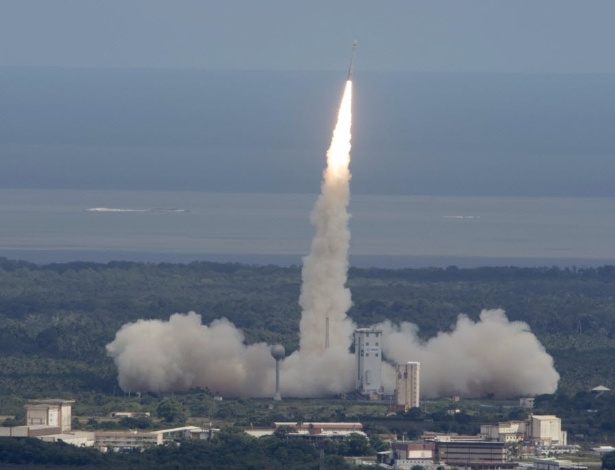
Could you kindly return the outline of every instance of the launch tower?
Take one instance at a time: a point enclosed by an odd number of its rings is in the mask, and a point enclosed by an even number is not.
[[[354,336],[354,341],[357,373],[356,378],[356,389],[359,394],[368,396],[373,400],[381,397],[383,390],[381,376],[382,363],[381,350],[382,331],[368,328],[355,329]]]

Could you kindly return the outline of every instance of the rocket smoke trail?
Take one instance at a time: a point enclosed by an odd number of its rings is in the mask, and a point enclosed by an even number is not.
[[[354,324],[346,315],[352,303],[350,292],[346,286],[350,235],[348,223],[352,110],[352,59],[326,162],[321,191],[310,218],[316,229],[310,253],[303,261],[301,295],[300,348],[282,362],[281,387],[283,396],[316,397],[352,391],[355,377],[355,356],[349,352]],[[202,324],[200,314],[173,314],[168,321],[142,320],[122,326],[106,349],[117,365],[119,383],[123,390],[149,391],[186,390],[195,387],[206,387],[223,395],[261,397],[272,396],[274,389],[274,365],[269,346],[264,343],[246,345],[243,333],[223,317],[208,325]],[[377,326],[383,331],[383,352],[389,359],[399,363],[419,360],[422,364],[421,387],[425,396],[433,397],[454,394],[466,396],[479,396],[488,391],[498,395],[551,393],[556,390],[559,377],[553,366],[553,361],[524,322],[508,322],[503,310],[482,311],[477,323],[460,314],[454,331],[439,334],[428,341],[420,340],[417,326],[409,323],[394,325],[387,321]],[[386,392],[391,393],[394,380],[394,369],[389,363],[383,363],[383,383]]]
[[[303,281],[299,302],[302,308],[300,348],[283,361],[281,378],[283,394],[300,397],[329,395],[352,390],[354,382],[354,355],[348,353],[354,326],[346,314],[351,305],[350,291],[346,287],[350,233],[348,226],[348,214],[350,170],[352,80],[347,80],[338,114],[338,119],[327,155],[321,191],[312,214],[312,221],[316,228],[310,254],[304,258]],[[245,346],[243,334],[225,319],[217,320],[209,326],[201,324],[200,316],[192,312],[187,315],[174,314],[167,323],[156,320],[144,320],[123,326],[107,349],[118,366],[120,386],[124,389],[165,391],[186,389],[197,386],[206,387],[227,395],[269,396],[273,388],[272,362],[268,346],[262,343]],[[328,324],[331,347],[325,349],[325,337]]]
[[[300,326],[301,335],[300,346],[302,354],[322,354],[324,350],[327,324],[329,328],[328,334],[334,344],[346,344],[352,333],[353,327],[345,314],[351,306],[351,297],[349,289],[345,286],[347,277],[350,234],[348,226],[349,216],[347,209],[349,201],[351,126],[352,81],[347,80],[339,111],[337,123],[327,155],[327,165],[324,171],[321,192],[310,219],[317,229],[312,244],[310,254],[303,259],[302,277],[303,281],[299,303],[303,309]]]
[[[316,228],[316,233],[313,239],[310,254],[303,259],[302,284],[299,302],[302,309],[300,325],[300,348],[284,361],[284,369],[282,383],[286,393],[296,396],[315,396],[343,392],[352,390],[354,377],[354,357],[348,351],[354,326],[346,314],[352,303],[349,289],[345,286],[347,278],[350,232],[348,226],[349,216],[347,209],[349,201],[351,130],[352,80],[346,82],[330,147],[326,155],[327,159],[319,198],[311,215],[311,219]]]

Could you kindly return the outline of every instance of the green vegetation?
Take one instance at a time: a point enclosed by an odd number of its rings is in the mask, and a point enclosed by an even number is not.
[[[171,470],[192,469],[199,470],[228,469],[315,470],[319,468],[343,469],[360,468],[346,463],[343,457],[339,455],[324,454],[322,461],[319,449],[310,443],[302,441],[287,441],[274,436],[258,439],[232,429],[220,432],[212,441],[199,441],[187,440],[156,447],[142,452],[134,452],[117,454],[111,453],[104,454],[92,449],[82,448],[60,443],[54,444],[43,442],[37,439],[22,439],[0,438],[0,465],[5,468],[33,469],[38,468],[69,469],[148,469]],[[363,445],[362,441],[355,446]]]
[[[216,318],[226,317],[245,332],[247,342],[282,342],[289,353],[298,347],[300,268],[199,262],[187,264],[114,262],[105,264],[77,262],[42,266],[0,257],[0,413],[19,414],[23,403],[20,397],[49,397],[71,398],[91,395],[120,396],[115,367],[104,348],[123,324],[143,318],[167,319],[172,313],[196,310],[207,324]],[[572,395],[600,384],[615,388],[615,267],[577,269],[500,267],[468,269],[351,269],[348,277],[354,304],[349,314],[361,327],[387,319],[394,322],[409,321],[418,324],[422,338],[449,330],[461,311],[474,320],[484,308],[504,308],[510,320],[526,321],[551,355],[561,376],[560,391]]]
[[[614,452],[610,452],[602,456],[602,469],[605,470],[615,470],[615,450]]]

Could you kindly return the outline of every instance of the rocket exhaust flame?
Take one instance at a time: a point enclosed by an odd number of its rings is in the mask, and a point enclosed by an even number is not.
[[[351,391],[354,385],[355,356],[349,353],[354,325],[346,314],[352,304],[350,290],[346,287],[350,236],[348,221],[352,111],[352,73],[356,43],[327,158],[320,194],[310,217],[316,229],[309,256],[304,257],[301,294],[300,348],[283,360],[281,379],[284,396],[309,397],[329,395]],[[207,325],[202,324],[200,314],[173,314],[168,321],[142,320],[123,326],[106,349],[118,367],[119,383],[124,390],[157,391],[185,390],[196,387],[208,388],[224,395],[262,397],[271,396],[275,383],[275,375],[269,346],[264,343],[246,345],[241,331],[223,317]],[[434,397],[444,394],[479,396],[485,392],[529,394],[550,393],[556,390],[559,376],[553,368],[553,361],[524,323],[508,321],[503,311],[484,311],[476,324],[461,314],[454,332],[440,334],[425,343],[418,338],[416,325],[404,323],[398,326],[387,322],[378,326],[383,332],[383,350],[389,358],[398,362],[417,360],[424,363],[421,381],[425,396]],[[383,382],[386,392],[391,393],[394,382],[394,368],[383,362]]]

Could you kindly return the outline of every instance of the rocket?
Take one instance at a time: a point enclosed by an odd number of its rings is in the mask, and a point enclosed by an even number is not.
[[[356,50],[357,45],[356,40],[353,44],[352,53],[350,64],[349,66],[347,80],[351,81],[352,80],[353,70],[353,66]]]

